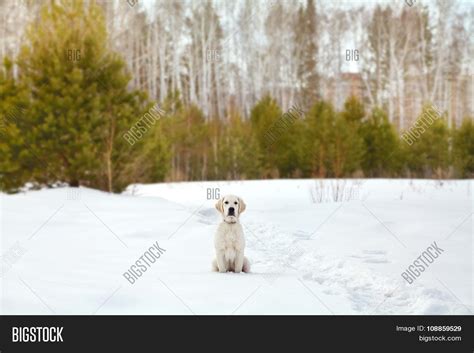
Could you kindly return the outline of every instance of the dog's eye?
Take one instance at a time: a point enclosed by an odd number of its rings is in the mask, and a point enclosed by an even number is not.
[[[229,204],[229,202],[227,201],[225,201],[225,204]]]
[[[234,202],[235,205],[237,205],[237,202]]]

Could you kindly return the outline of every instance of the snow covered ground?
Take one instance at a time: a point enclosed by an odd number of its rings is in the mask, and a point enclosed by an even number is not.
[[[1,314],[382,314],[473,314],[473,181],[391,180],[324,180],[270,180],[264,181],[176,183],[131,186],[121,195],[113,195],[85,188],[58,188],[1,196],[1,251],[2,255]],[[252,274],[220,274],[209,271],[213,253],[213,236],[220,218],[214,207],[215,200],[208,199],[208,188],[222,194],[232,193],[241,196],[247,202],[247,210],[241,217],[247,240],[246,252],[252,263]],[[133,285],[121,275],[157,241],[166,250]],[[444,250],[412,284],[408,284],[400,275],[434,242]]]

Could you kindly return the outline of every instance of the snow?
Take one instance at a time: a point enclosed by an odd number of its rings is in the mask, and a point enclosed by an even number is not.
[[[274,180],[172,183],[130,186],[123,194],[110,194],[86,188],[55,188],[1,196],[1,249],[3,266],[1,288],[1,314],[334,314],[473,314],[473,245],[472,236],[473,180],[436,181],[432,180],[362,179],[358,180]],[[247,242],[246,253],[252,264],[252,273],[220,274],[209,271],[214,254],[213,239],[220,217],[214,207],[215,200],[208,199],[208,189],[242,196],[248,208],[241,216]],[[411,285],[400,275],[434,240],[444,251]],[[121,275],[157,241],[166,250],[133,285]]]

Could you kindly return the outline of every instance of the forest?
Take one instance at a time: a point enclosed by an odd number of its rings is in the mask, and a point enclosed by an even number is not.
[[[354,5],[320,3],[313,1],[151,1],[147,3],[128,1],[0,1],[0,60],[0,190],[15,192],[27,185],[34,187],[54,186],[62,183],[118,192],[130,184],[166,181],[228,180],[286,178],[470,178],[474,176],[473,76],[472,72],[474,9],[464,3],[436,1],[410,6],[404,2]]]

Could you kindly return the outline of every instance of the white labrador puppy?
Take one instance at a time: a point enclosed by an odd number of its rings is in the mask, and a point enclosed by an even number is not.
[[[213,270],[223,273],[228,271],[232,271],[237,273],[250,271],[250,264],[248,260],[244,255],[245,241],[243,230],[239,220],[239,216],[245,210],[246,206],[242,199],[233,195],[228,195],[219,199],[216,205],[216,209],[222,214],[223,220],[218,227],[214,241],[216,253],[216,257],[212,264]]]

